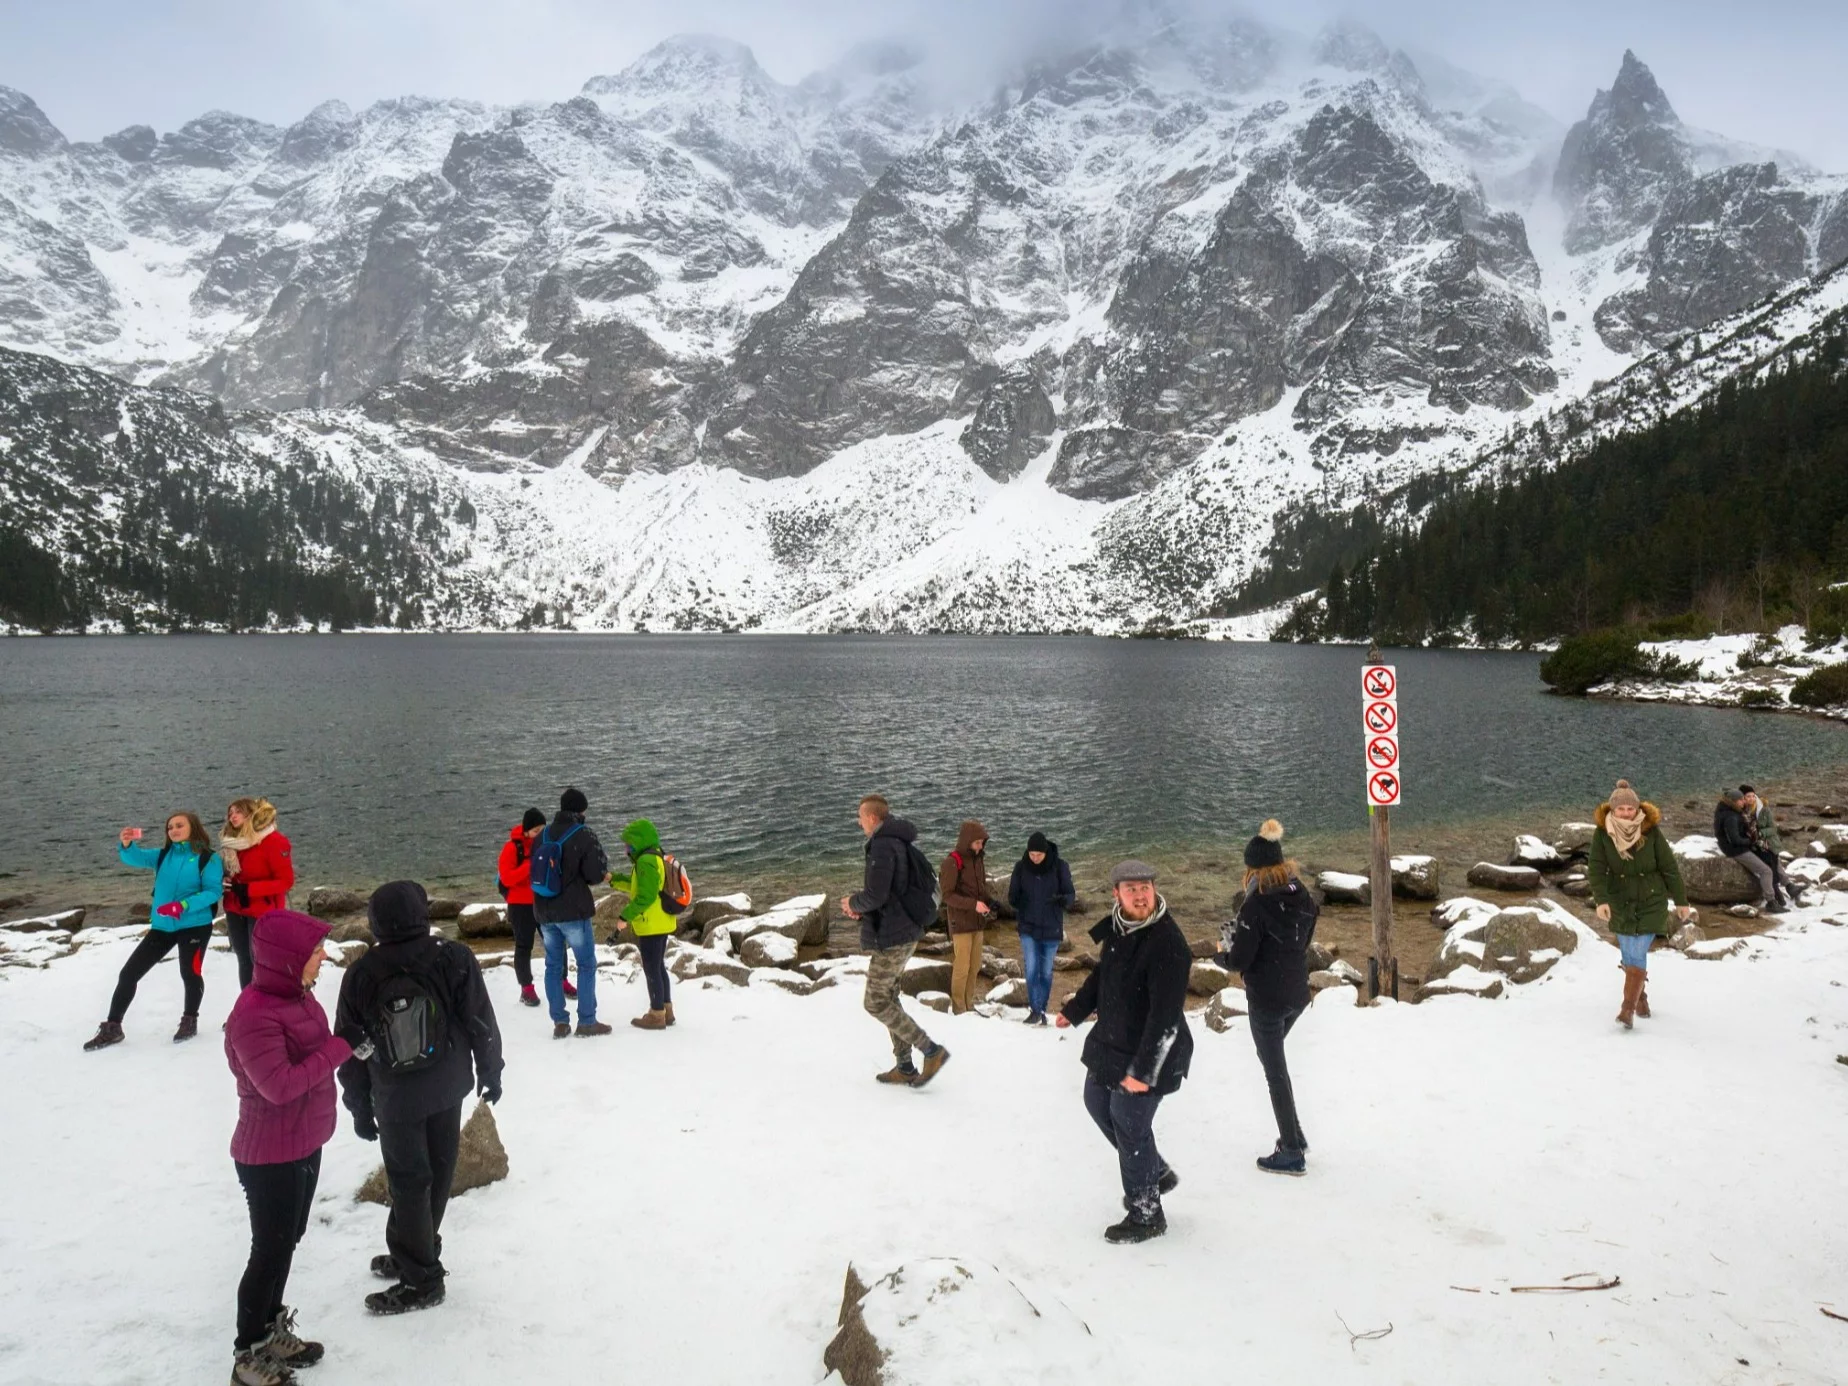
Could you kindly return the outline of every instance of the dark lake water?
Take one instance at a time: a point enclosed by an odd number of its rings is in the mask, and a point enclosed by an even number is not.
[[[156,827],[169,810],[193,807],[214,827],[231,797],[262,794],[277,803],[304,883],[368,884],[397,875],[486,887],[500,840],[527,804],[553,809],[563,785],[582,786],[608,841],[629,816],[652,816],[702,884],[839,867],[859,857],[854,804],[864,791],[885,791],[939,851],[964,815],[984,818],[1006,863],[1036,828],[1060,839],[1068,853],[1172,850],[1242,839],[1273,813],[1296,833],[1360,828],[1365,819],[1356,649],[1059,638],[679,637],[525,635],[17,639],[0,641],[0,869],[21,883],[111,878],[133,893],[146,887],[114,864],[111,836],[125,823]],[[1531,655],[1399,651],[1408,825],[1506,814],[1530,805],[1594,804],[1619,774],[1660,795],[1848,759],[1842,728],[1810,720],[1712,709],[1585,702],[1545,696]]]

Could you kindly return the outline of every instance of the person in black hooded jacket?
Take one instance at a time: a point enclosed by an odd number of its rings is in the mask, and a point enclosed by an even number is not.
[[[1310,1001],[1307,953],[1320,908],[1300,879],[1296,864],[1285,859],[1281,844],[1284,829],[1276,819],[1266,821],[1244,850],[1246,896],[1236,918],[1223,929],[1219,964],[1243,976],[1251,1031],[1268,1086],[1279,1135],[1274,1151],[1256,1161],[1267,1172],[1297,1175],[1305,1174],[1308,1143],[1300,1126],[1283,1042]]]
[[[379,887],[369,901],[369,921],[376,944],[346,972],[339,994],[334,1028],[357,1052],[338,1069],[344,1100],[362,1140],[379,1140],[391,1195],[385,1255],[373,1258],[373,1272],[398,1283],[365,1299],[370,1311],[389,1314],[439,1305],[445,1297],[440,1231],[458,1153],[462,1105],[473,1089],[489,1104],[500,1099],[503,1062],[500,1032],[479,963],[467,946],[431,935],[426,892],[417,882],[397,881]],[[434,1057],[420,1063],[411,1058],[419,1051]]]
[[[1076,894],[1069,866],[1060,856],[1057,844],[1038,831],[1030,836],[1026,852],[1013,869],[1007,898],[1016,918],[1029,1010],[1027,1024],[1046,1026],[1055,957],[1064,940],[1064,922],[1067,909],[1075,903]]]

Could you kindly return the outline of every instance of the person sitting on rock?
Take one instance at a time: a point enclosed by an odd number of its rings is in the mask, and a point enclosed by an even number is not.
[[[1738,863],[1753,878],[1759,893],[1759,907],[1764,913],[1777,914],[1785,912],[1778,893],[1776,873],[1758,850],[1746,812],[1745,796],[1739,791],[1730,788],[1723,791],[1715,811],[1714,834],[1722,854]]]
[[[1748,833],[1752,840],[1754,854],[1772,870],[1775,884],[1782,902],[1789,906],[1801,907],[1803,887],[1791,880],[1784,869],[1781,855],[1782,843],[1772,806],[1748,783],[1739,787],[1742,798],[1741,809],[1747,823]]]
[[[1059,1029],[1096,1019],[1081,1052],[1087,1074],[1083,1097],[1088,1112],[1118,1154],[1126,1217],[1104,1231],[1111,1243],[1138,1243],[1164,1234],[1167,1227],[1161,1196],[1178,1185],[1178,1177],[1158,1151],[1152,1125],[1163,1097],[1177,1091],[1188,1071],[1194,1044],[1184,1013],[1193,959],[1189,944],[1156,889],[1154,868],[1137,859],[1120,862],[1111,872],[1114,910],[1090,931],[1101,947],[1098,965],[1057,1017]]]
[[[1672,849],[1660,827],[1661,814],[1655,805],[1642,801],[1627,780],[1619,780],[1608,801],[1600,805],[1594,816],[1596,828],[1588,856],[1588,876],[1598,918],[1611,927],[1619,941],[1625,990],[1616,1022],[1630,1030],[1635,1016],[1652,1017],[1646,990],[1648,952],[1656,937],[1669,934],[1668,913],[1672,904],[1681,920],[1691,917],[1685,886]]]

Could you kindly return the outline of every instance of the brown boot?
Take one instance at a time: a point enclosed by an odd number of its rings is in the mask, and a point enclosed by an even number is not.
[[[174,1043],[180,1043],[195,1038],[198,1032],[196,1015],[183,1015],[172,1038]]]
[[[1646,991],[1647,979],[1646,970],[1639,970],[1641,974],[1638,985],[1635,1010],[1635,1017],[1643,1019],[1651,1019],[1651,1012]]]
[[[1636,1008],[1636,998],[1641,989],[1642,970],[1624,965],[1623,970],[1625,979],[1622,1004],[1616,1019],[1618,1023],[1627,1029],[1633,1028],[1633,1019]]]
[[[876,1081],[883,1084],[909,1086],[913,1084],[919,1075],[916,1068],[906,1064],[897,1066],[876,1075]]]
[[[643,1015],[635,1018],[630,1022],[633,1027],[644,1030],[664,1030],[667,1026],[666,1011],[651,1009]]]
[[[665,1005],[664,1011],[665,1017],[665,1022],[667,1026],[673,1026],[676,1022],[673,1004],[670,1002]]]

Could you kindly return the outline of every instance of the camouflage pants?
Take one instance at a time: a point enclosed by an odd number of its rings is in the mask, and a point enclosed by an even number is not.
[[[864,1009],[888,1029],[892,1040],[893,1050],[900,1066],[911,1066],[913,1049],[923,1051],[931,1047],[932,1041],[903,1008],[897,983],[915,950],[915,944],[904,944],[871,952],[864,996]]]

